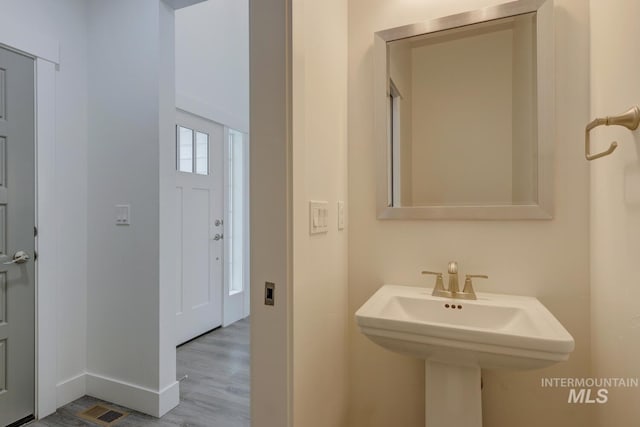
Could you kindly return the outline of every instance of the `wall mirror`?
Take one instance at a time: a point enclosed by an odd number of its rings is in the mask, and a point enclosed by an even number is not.
[[[553,155],[554,136],[553,0],[521,0],[492,7],[382,31],[375,33],[375,128],[378,150],[378,217],[383,219],[552,219]]]

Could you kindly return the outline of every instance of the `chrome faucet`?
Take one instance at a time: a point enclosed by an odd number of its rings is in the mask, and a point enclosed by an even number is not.
[[[465,283],[462,293],[459,289],[458,270],[458,263],[452,260],[448,265],[449,280],[447,289],[445,289],[443,281],[443,274],[438,272],[428,271],[422,271],[422,275],[436,275],[436,282],[432,294],[434,296],[451,298],[475,300],[477,299],[472,283],[472,278],[483,278],[487,279],[488,275],[465,275]]]

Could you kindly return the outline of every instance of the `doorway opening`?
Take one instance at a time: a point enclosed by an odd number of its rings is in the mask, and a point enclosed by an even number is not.
[[[249,393],[250,335],[248,317],[250,313],[249,154],[249,0],[208,0],[175,11],[175,86],[176,90],[175,159],[172,186],[175,195],[176,225],[176,315],[177,377],[181,382],[181,406],[191,406],[190,399],[199,392],[212,408],[228,408],[229,414],[206,414],[213,418],[233,419],[236,425],[249,425],[250,411]]]
[[[151,232],[145,231],[145,238],[149,237],[153,248],[141,245],[139,253],[153,259],[148,268],[137,268],[137,256],[121,257],[118,250],[107,250],[146,279],[132,282],[137,286],[128,286],[124,269],[110,269],[92,274],[79,274],[82,277],[91,277],[84,283],[84,279],[78,281],[78,292],[73,294],[84,308],[71,318],[60,317],[60,312],[72,312],[67,308],[76,300],[63,298],[67,305],[60,305],[62,292],[67,289],[61,285],[70,281],[60,274],[58,260],[69,259],[62,255],[65,251],[57,253],[56,248],[60,242],[67,242],[68,233],[59,235],[59,223],[70,222],[65,213],[78,210],[78,218],[86,218],[92,226],[83,226],[89,229],[94,243],[101,235],[96,237],[92,220],[98,216],[104,229],[115,227],[112,215],[116,214],[115,221],[119,221],[119,204],[131,201],[127,193],[131,185],[119,184],[122,173],[114,174],[104,180],[93,179],[92,182],[108,182],[104,187],[114,191],[109,191],[109,199],[100,195],[91,197],[94,202],[98,198],[102,204],[86,214],[73,203],[60,203],[54,190],[60,181],[56,174],[56,136],[67,135],[56,131],[66,127],[75,117],[65,121],[56,116],[56,95],[68,91],[56,90],[60,82],[69,80],[69,86],[88,86],[70,77],[82,77],[86,70],[91,77],[90,87],[103,87],[103,76],[111,72],[109,67],[85,67],[85,61],[67,62],[61,68],[58,53],[60,44],[49,36],[57,33],[40,36],[32,29],[28,31],[19,26],[3,26],[0,42],[31,52],[37,63],[37,114],[36,115],[38,162],[38,222],[42,226],[38,238],[38,251],[40,256],[37,264],[37,417],[43,418],[55,411],[62,403],[72,402],[87,393],[95,394],[102,389],[111,401],[121,399],[125,404],[151,414],[164,413],[177,399],[176,373],[166,366],[175,366],[174,324],[174,288],[164,284],[168,281],[173,282],[176,276],[172,270],[171,274],[163,274],[174,258],[160,263],[160,296],[154,283],[158,269],[153,265],[156,262],[156,224]],[[251,329],[254,336],[252,351],[253,379],[257,378],[256,385],[250,389],[258,396],[252,402],[269,401],[269,405],[259,405],[253,420],[278,418],[285,413],[290,375],[285,375],[290,370],[287,345],[291,330],[283,325],[290,312],[289,279],[284,273],[289,257],[282,248],[282,242],[286,233],[282,229],[289,224],[288,213],[279,197],[284,186],[273,182],[275,177],[289,176],[288,163],[283,164],[278,159],[284,159],[279,147],[289,144],[290,123],[282,119],[288,104],[279,84],[291,85],[283,78],[287,62],[281,53],[290,50],[290,39],[284,36],[290,27],[286,19],[290,4],[267,1],[252,2],[252,85],[255,102],[253,118],[257,118],[252,136],[259,144],[252,144],[252,188],[261,190],[252,192],[253,209],[260,205],[259,211],[253,211],[253,230],[266,230],[252,235],[254,252],[252,278],[262,281],[252,288],[261,290],[265,279],[278,285],[278,303],[262,310],[261,292],[254,292]],[[93,53],[87,62],[101,61],[103,65],[112,64],[114,69],[127,69],[121,66],[132,58],[156,58],[162,56],[160,77],[160,143],[166,148],[169,144],[163,140],[170,137],[173,140],[175,121],[170,115],[174,110],[174,102],[163,102],[168,98],[164,89],[169,87],[167,60],[162,54],[170,51],[161,46],[159,55],[155,36],[165,36],[161,43],[173,38],[167,23],[175,23],[167,18],[169,9],[182,6],[195,0],[162,0],[159,32],[155,30],[156,15],[143,22],[149,24],[149,28],[139,24],[134,12],[126,15],[129,34],[122,39],[140,41],[135,47],[144,47],[143,41],[150,41],[153,36],[154,45],[142,50],[142,55],[134,53],[131,56],[126,48],[128,43],[114,43],[109,34],[124,35],[123,28],[118,24],[109,24],[113,20],[117,21],[120,12],[127,10],[129,2],[113,2],[113,13],[99,13],[110,10],[112,3],[91,3],[91,12],[75,14],[75,7],[80,5],[69,1],[69,12],[75,20],[88,16],[96,19],[90,22],[108,24],[104,26],[88,25],[92,32],[91,42],[98,46],[112,46],[113,49],[101,49],[97,47],[88,50]],[[141,132],[128,132],[128,126],[113,126],[98,132],[92,118],[91,123],[79,123],[88,127],[96,142],[88,152],[79,149],[79,158],[90,157],[89,171],[98,169],[90,166],[104,166],[121,171],[117,157],[129,160],[141,153],[128,150],[145,141],[147,149],[135,165],[143,165],[148,161],[155,163],[155,143],[156,141],[156,123],[151,126],[151,121],[158,122],[156,115],[147,117],[146,112],[154,112],[153,108],[131,114],[118,114],[113,124],[127,125],[129,121]],[[143,66],[144,74],[135,75],[131,82],[135,82],[137,87],[119,84],[88,96],[91,101],[85,109],[92,115],[102,106],[111,107],[111,100],[125,107],[126,91],[138,96],[138,86],[145,96],[140,97],[141,107],[155,100],[155,81],[158,78],[153,69],[157,61],[135,62]],[[111,303],[100,303],[105,294],[118,295],[121,301],[133,303],[133,297],[142,297],[136,304],[146,311],[142,313],[149,322],[129,322],[127,318],[112,313],[110,316],[100,316],[115,307],[122,307]],[[131,338],[128,357],[119,359],[100,352],[101,345],[108,345],[115,333],[121,331]],[[154,209],[157,187],[154,185],[152,193],[142,189],[133,195],[136,206],[132,206],[135,221],[146,219],[144,215],[139,215],[138,202],[144,203],[145,209],[148,201],[153,201],[149,206]],[[73,146],[67,146],[65,138],[59,139],[61,143],[58,159],[65,157],[72,148],[81,147],[87,142],[81,125]],[[214,120],[248,136],[249,127],[234,118]],[[104,362],[111,369],[112,379],[94,374],[98,371],[94,361]],[[66,100],[87,99],[82,90],[73,91],[67,96],[60,96],[62,105],[67,105]],[[151,328],[156,328],[155,300],[160,297],[160,338]],[[69,354],[78,353],[77,359],[68,370],[61,371],[59,360],[64,362],[70,359]],[[82,327],[76,332],[73,328],[76,325],[101,325],[97,333],[84,333]],[[134,396],[103,386],[116,384],[135,392]],[[64,51],[71,52],[75,45],[71,44],[66,36],[61,41]],[[163,195],[160,197],[163,212],[159,220],[164,221],[168,198]],[[81,338],[73,340],[77,347],[66,346],[63,338],[79,336]],[[226,40],[246,32],[237,28],[232,32],[228,30]],[[81,261],[87,257],[84,245],[76,245]],[[128,240],[122,246],[128,252],[139,249]],[[120,137],[112,139],[115,144],[104,143],[112,130]],[[104,151],[95,147],[109,147],[109,157],[101,162]],[[156,173],[147,174],[152,168],[145,169],[145,174],[137,174],[151,179],[156,179]],[[153,353],[157,342],[161,346],[160,361]],[[150,10],[153,5],[147,1],[138,11]],[[156,363],[160,364],[160,378],[155,380]],[[174,168],[172,162],[161,161],[164,168]],[[14,22],[12,8],[4,17]],[[135,174],[127,182],[139,183]],[[95,265],[106,265],[105,260],[98,260]],[[87,175],[82,169],[73,176]],[[118,273],[118,280],[113,280],[111,273]],[[163,148],[160,156],[167,156],[167,150]],[[84,234],[76,239],[87,242]],[[77,102],[79,112],[85,104]],[[155,215],[150,214],[147,219],[155,221]],[[56,213],[64,212],[59,222]],[[74,40],[85,40],[86,37],[75,37]],[[255,94],[257,88],[266,94]],[[126,77],[127,73],[112,73]],[[273,396],[283,396],[275,402]],[[259,152],[254,151],[255,146],[261,147]],[[149,125],[141,120],[149,118]],[[101,318],[109,319],[109,322],[102,322]],[[122,359],[121,367],[115,363]],[[107,122],[98,119],[99,125]],[[141,83],[138,79],[149,77]],[[56,73],[63,73],[60,80]],[[165,132],[165,125],[172,129]],[[59,170],[65,170],[65,162]],[[116,147],[121,154],[115,155]],[[269,267],[266,275],[264,265]],[[117,206],[116,211],[112,212],[112,207]],[[124,285],[114,289],[113,285]],[[144,289],[137,284],[144,283]],[[285,425],[283,421],[274,424]],[[38,25],[50,29],[48,25]],[[265,204],[261,199],[269,199]],[[59,25],[65,26],[66,20]],[[123,231],[124,227],[115,228]],[[140,377],[135,376],[144,371]]]

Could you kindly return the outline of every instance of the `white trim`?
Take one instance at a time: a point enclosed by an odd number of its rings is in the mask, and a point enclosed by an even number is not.
[[[4,20],[0,26],[0,44],[27,54],[36,58],[45,60],[60,65],[59,54],[59,42],[51,37],[46,37],[33,30],[31,26]]]
[[[246,118],[240,117],[228,112],[227,110],[220,109],[209,103],[182,93],[176,93],[176,108],[214,122],[225,125],[233,129],[246,134],[249,133],[249,124]]]
[[[55,86],[56,74],[55,65],[51,62],[38,58],[36,62],[36,171],[37,175],[36,202],[36,220],[38,231],[36,246],[38,254],[36,265],[36,401],[35,416],[41,419],[57,410],[56,386],[57,380],[57,309],[56,305],[57,295],[57,214],[55,194],[55,166],[56,144],[55,135],[56,131],[55,116]]]
[[[158,405],[157,403],[158,411],[158,417],[161,417],[171,410],[175,408],[179,405],[180,401],[180,384],[178,381],[174,381],[174,382],[158,392]]]
[[[57,407],[61,407],[86,395],[86,375],[84,372],[73,377],[58,383],[56,387]]]
[[[251,284],[251,239],[250,216],[251,209],[250,184],[250,148],[250,135],[245,132],[243,142],[244,146],[244,169],[245,173],[244,190],[245,202],[244,229],[244,271],[244,311],[243,315],[245,319],[251,312],[250,306]]]
[[[160,417],[177,405],[179,401],[179,382],[175,381],[160,391],[157,391],[126,382],[92,373],[85,373],[86,385],[86,394],[119,405],[156,417]]]

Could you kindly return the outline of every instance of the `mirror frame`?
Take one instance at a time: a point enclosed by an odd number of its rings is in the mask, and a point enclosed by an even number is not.
[[[512,2],[377,32],[374,36],[374,124],[376,145],[377,195],[377,218],[382,219],[503,220],[529,219],[534,220],[547,220],[553,218],[553,199],[555,127],[555,85],[553,0],[518,0]],[[528,13],[536,12],[537,117],[538,181],[538,203],[525,205],[485,205],[393,207],[390,198],[391,172],[388,117],[390,113],[388,99],[390,87],[389,83],[388,42]]]

